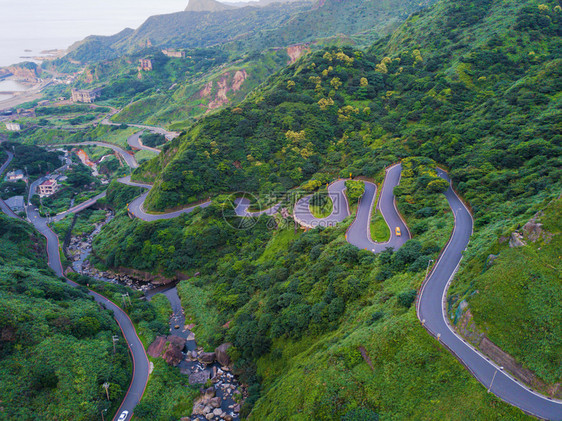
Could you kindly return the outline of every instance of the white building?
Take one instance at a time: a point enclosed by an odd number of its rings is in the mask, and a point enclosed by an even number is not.
[[[20,131],[21,129],[21,127],[19,123],[9,122],[10,123],[6,123],[6,129],[9,131]]]

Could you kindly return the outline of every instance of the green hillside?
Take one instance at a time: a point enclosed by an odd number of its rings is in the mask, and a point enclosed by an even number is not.
[[[465,29],[456,42],[444,37],[438,28],[430,39],[439,46],[419,44],[412,48],[416,28],[442,21],[456,2],[450,0],[412,18],[388,40],[378,42],[368,53],[336,48],[314,53],[302,61],[282,71],[240,105],[204,119],[188,130],[186,135],[169,146],[165,155],[141,168],[137,175],[161,173],[147,203],[149,208],[160,210],[191,202],[210,193],[243,190],[265,192],[290,188],[322,173],[372,176],[386,164],[407,155],[423,155],[449,167],[459,189],[474,209],[477,227],[509,215],[516,216],[528,209],[525,203],[555,191],[560,179],[559,103],[560,77],[560,13],[552,7],[547,11],[523,8],[528,2],[519,1],[518,13],[513,3],[488,17],[499,29],[503,14],[511,25],[509,31],[485,33],[479,20]],[[550,27],[534,29],[527,21],[548,14]],[[478,31],[478,45],[467,44],[462,38]],[[396,43],[402,37],[410,41],[401,51]],[[518,200],[523,202],[515,207],[509,203]]]
[[[125,341],[118,342],[115,355],[113,351],[112,335],[120,335],[120,330],[108,311],[104,311],[81,289],[73,288],[54,276],[47,266],[44,239],[25,222],[8,218],[0,214],[0,332],[0,406],[3,419],[37,419],[40,413],[42,419],[66,419],[87,420],[98,419],[102,410],[108,409],[107,416],[111,416],[118,408],[130,381],[131,366]],[[102,387],[103,382],[110,383],[109,390],[111,402],[107,402],[105,391]]]
[[[489,395],[452,356],[423,330],[416,318],[413,302],[429,258],[435,258],[452,229],[453,218],[442,195],[422,186],[435,177],[432,160],[410,159],[399,206],[407,207],[409,216],[429,205],[433,206],[433,215],[423,219],[429,229],[419,231],[417,237],[395,253],[389,251],[376,256],[347,244],[344,237],[352,217],[334,229],[320,229],[297,233],[281,219],[260,218],[248,229],[236,229],[237,218],[228,213],[228,201],[172,220],[147,223],[131,219],[123,212],[106,227],[94,243],[95,253],[106,266],[124,265],[172,274],[177,270],[200,275],[179,284],[178,290],[187,315],[194,318],[197,343],[210,350],[227,340],[233,343],[234,372],[249,386],[249,396],[242,411],[252,419],[391,419],[423,419],[437,414],[446,419],[527,419],[520,412]],[[414,194],[408,189],[417,185]]]
[[[311,54],[270,78],[242,103],[202,119],[164,149],[164,153],[135,171],[137,179],[157,179],[146,206],[160,211],[213,195],[242,190],[264,196],[317,180],[320,184],[348,173],[380,179],[383,166],[413,155],[428,158],[448,168],[457,189],[474,211],[475,231],[450,297],[450,315],[454,322],[459,315],[459,303],[466,298],[476,327],[533,373],[545,393],[555,394],[555,384],[560,383],[558,325],[561,315],[555,299],[560,288],[557,268],[543,265],[557,256],[559,235],[546,245],[543,241],[517,250],[495,245],[541,210],[545,211],[545,231],[557,236],[554,221],[560,211],[548,204],[559,195],[561,184],[561,112],[562,14],[556,2],[482,0],[467,2],[446,0],[411,17],[400,29],[365,52],[346,47],[332,47]],[[480,395],[483,389],[467,377],[456,386],[453,380],[468,375],[453,359],[447,369],[426,366],[428,359],[445,365],[449,355],[438,358],[429,351],[417,360],[412,353],[436,344],[421,329],[418,336],[414,311],[400,312],[400,301],[407,302],[407,291],[417,289],[422,278],[409,272],[405,261],[397,265],[398,271],[386,272],[383,254],[371,268],[368,256],[358,255],[354,264],[342,261],[344,277],[355,276],[360,297],[350,298],[337,288],[322,308],[313,309],[331,288],[322,283],[340,279],[333,285],[351,285],[315,261],[324,255],[331,268],[344,251],[330,252],[341,246],[343,227],[284,240],[288,233],[277,232],[262,254],[242,248],[227,263],[220,259],[207,279],[182,284],[184,301],[197,320],[206,320],[206,329],[197,332],[213,344],[219,334],[233,340],[240,353],[236,355],[241,373],[260,385],[253,388],[254,418],[285,419],[299,412],[304,417],[348,417],[422,418],[438,413],[444,418],[511,419],[517,414]],[[430,222],[435,210],[411,203],[429,179],[414,171],[419,178],[398,191],[400,209],[413,212],[409,220],[422,250],[433,245],[427,235],[447,222]],[[424,401],[421,384],[440,384],[435,373],[447,374],[447,398],[433,386],[429,388],[438,396]],[[326,313],[331,331],[312,329],[311,320],[321,321]],[[207,307],[191,305],[189,296],[206,297]],[[500,253],[497,261],[485,272],[488,255]],[[337,296],[345,303],[338,311],[330,307]],[[512,334],[512,319],[519,320],[518,334]],[[228,320],[232,320],[228,332],[219,328]],[[401,333],[385,345],[392,332]],[[216,320],[216,329],[208,328],[211,320]],[[465,393],[470,399],[454,398]]]
[[[120,122],[156,124],[182,129],[192,123],[195,118],[229,105],[236,104],[271,75],[310,50],[316,50],[328,45],[350,44],[363,47],[388,34],[411,14],[434,2],[430,0],[420,2],[391,0],[377,1],[350,0],[345,2],[333,1],[325,2],[319,7],[312,7],[312,3],[298,2],[271,5],[264,7],[247,7],[216,12],[184,12],[150,17],[137,31],[127,30],[110,37],[90,37],[74,45],[66,57],[45,65],[61,70],[69,68],[69,61],[83,63],[88,66],[76,86],[83,88],[104,85],[102,100],[110,105],[125,109],[113,119]],[[164,47],[184,50],[186,59],[169,59],[160,52]],[[149,72],[138,72],[139,58],[150,58],[153,62],[153,70]]]

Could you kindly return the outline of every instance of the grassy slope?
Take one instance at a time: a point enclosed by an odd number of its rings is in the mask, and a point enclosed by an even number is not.
[[[539,220],[548,234],[546,240],[543,236],[536,242],[528,241],[528,245],[511,249],[506,242],[500,243],[496,241],[461,273],[459,283],[452,292],[454,300],[468,299],[469,306],[478,327],[487,334],[490,339],[549,384],[560,382],[562,378],[562,331],[562,309],[559,304],[562,299],[561,261],[562,239],[561,233],[562,201],[558,199],[547,206]],[[488,254],[499,255],[492,265],[486,263]]]

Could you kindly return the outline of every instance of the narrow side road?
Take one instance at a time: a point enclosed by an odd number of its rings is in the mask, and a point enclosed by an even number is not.
[[[120,182],[127,185],[147,188],[147,191],[133,200],[128,207],[129,212],[134,216],[146,222],[170,219],[180,216],[180,215],[190,213],[198,207],[204,208],[209,206],[213,202],[208,201],[181,209],[179,210],[161,214],[152,214],[145,211],[143,206],[147,196],[152,186],[147,184],[132,182],[130,176],[128,176],[117,180]]]
[[[134,148],[150,151],[159,154],[161,153],[161,150],[151,147],[146,146],[142,142],[141,137],[144,132],[141,131],[134,134],[127,139],[127,141],[128,145]]]

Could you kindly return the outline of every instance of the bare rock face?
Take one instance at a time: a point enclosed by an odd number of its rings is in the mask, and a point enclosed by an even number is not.
[[[179,348],[179,349],[183,351],[184,348],[186,343],[186,339],[175,335],[171,335],[167,337],[167,340],[175,346]]]
[[[543,232],[542,228],[542,224],[538,223],[534,221],[535,217],[533,219],[525,224],[522,229],[525,236],[528,240],[532,242],[536,242],[541,236]]]
[[[199,361],[204,364],[211,364],[215,361],[216,357],[216,356],[215,352],[210,353],[204,352],[199,355]]]
[[[160,357],[164,348],[164,346],[166,342],[166,337],[164,336],[158,336],[154,341],[149,347],[147,351],[147,352],[151,357],[156,358]]]
[[[168,343],[167,347],[166,348],[162,357],[168,364],[172,366],[176,366],[182,361],[183,357],[182,351],[178,347],[173,345],[172,343]]]
[[[526,244],[523,239],[522,235],[517,232],[513,232],[511,235],[509,242],[509,247],[512,248],[518,247],[526,245]]]
[[[221,365],[222,366],[226,366],[230,365],[230,359],[228,354],[227,351],[232,345],[231,343],[226,343],[221,345],[215,349],[216,359]]]
[[[214,397],[209,400],[209,404],[214,408],[220,408],[221,404],[221,398],[219,397]]]

